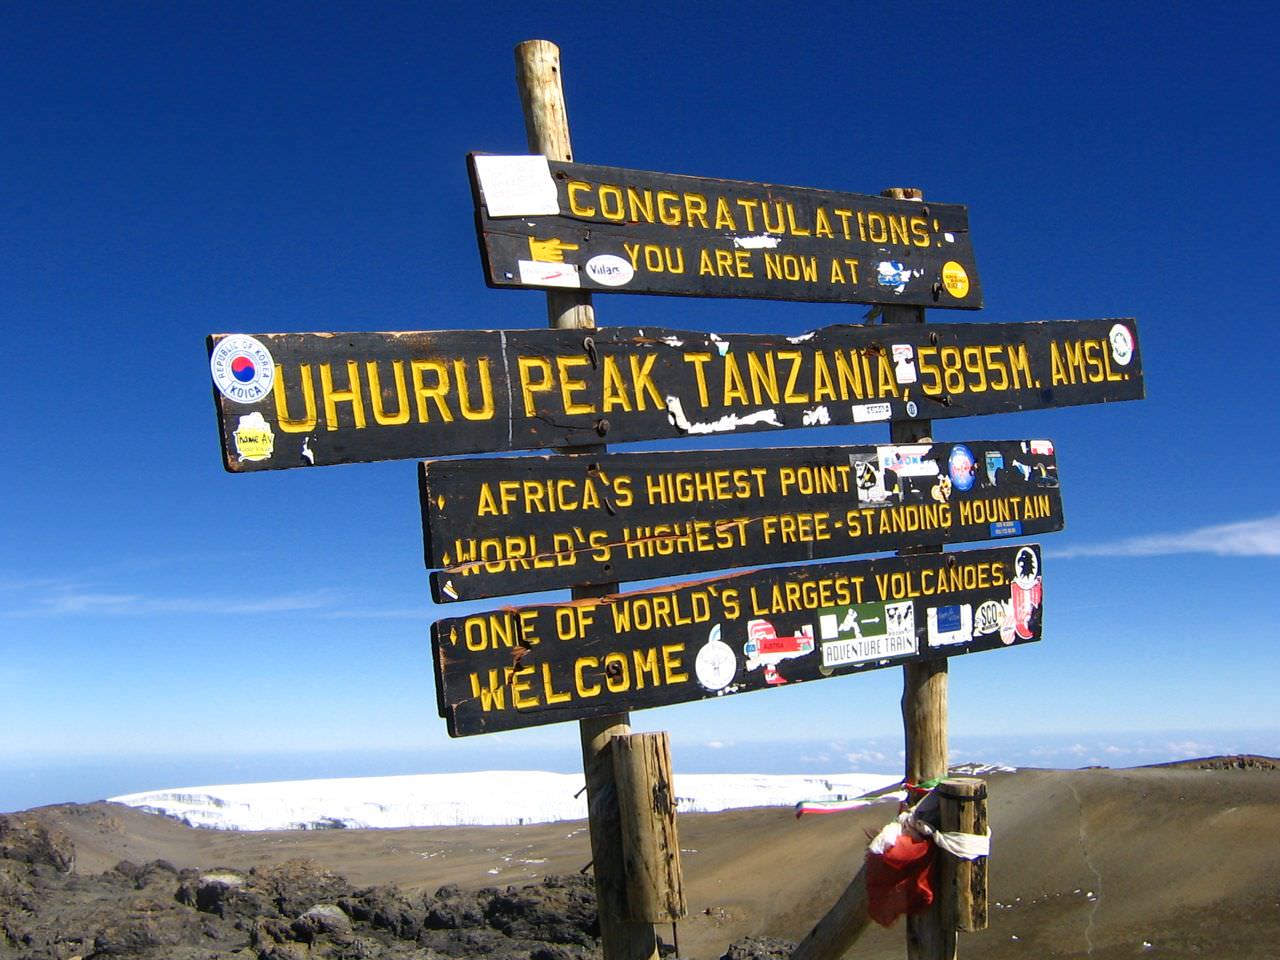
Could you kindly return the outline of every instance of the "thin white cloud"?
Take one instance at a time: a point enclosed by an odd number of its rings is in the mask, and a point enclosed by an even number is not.
[[[1158,556],[1197,553],[1239,557],[1280,557],[1280,514],[1260,519],[1202,527],[1183,532],[1128,538],[1107,543],[1055,549],[1046,551],[1052,558],[1069,558],[1087,556]]]
[[[23,605],[0,611],[0,616],[11,618],[32,618],[88,615],[93,616],[127,616],[169,614],[233,614],[244,615],[315,611],[333,604],[327,592],[321,591],[265,596],[247,596],[243,598],[207,597],[167,597],[125,592],[110,592],[71,582],[46,581],[39,584],[42,589],[26,591],[22,598]]]
[[[848,752],[844,755],[844,759],[851,764],[873,764],[886,762],[889,758],[885,753],[875,750],[866,750],[864,751],[854,751]]]

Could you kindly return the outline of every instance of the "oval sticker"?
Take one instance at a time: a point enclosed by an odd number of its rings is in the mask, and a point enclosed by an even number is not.
[[[625,285],[633,279],[634,271],[630,263],[625,259],[616,255],[608,254],[601,254],[591,258],[585,265],[585,272],[590,279],[599,284],[611,287],[620,287]]]
[[[969,292],[969,279],[963,266],[955,261],[948,261],[942,266],[941,279],[944,287],[950,295],[958,299],[963,299]]]
[[[1116,323],[1111,329],[1108,337],[1111,347],[1113,361],[1120,366],[1127,366],[1132,358],[1134,342],[1132,334],[1124,325]]]

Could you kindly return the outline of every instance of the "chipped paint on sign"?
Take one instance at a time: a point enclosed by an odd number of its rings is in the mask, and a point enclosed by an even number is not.
[[[734,246],[743,249],[773,249],[779,245],[781,238],[777,236],[763,234],[758,236],[740,237],[733,237]]]
[[[679,429],[690,435],[696,435],[734,431],[741,427],[762,423],[778,427],[783,425],[772,408],[741,416],[734,414],[728,414],[714,421],[706,422],[690,422],[686,416],[680,399],[674,396],[665,397],[670,421]]]

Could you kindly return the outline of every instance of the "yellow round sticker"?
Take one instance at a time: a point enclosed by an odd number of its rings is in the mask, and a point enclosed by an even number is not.
[[[969,293],[969,279],[963,266],[955,261],[948,261],[943,265],[941,275],[943,285],[949,294],[958,299],[964,298]]]

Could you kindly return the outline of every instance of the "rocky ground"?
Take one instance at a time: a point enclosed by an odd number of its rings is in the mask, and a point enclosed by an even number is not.
[[[103,960],[114,957],[150,960],[212,960],[217,957],[262,960],[378,960],[388,958],[483,957],[498,960],[584,960],[600,956],[595,897],[590,879],[581,875],[550,876],[535,884],[465,891],[454,885],[442,886],[430,895],[406,894],[394,885],[358,888],[309,860],[297,859],[260,869],[180,870],[163,859],[137,864],[125,860],[98,875],[74,873],[75,849],[69,838],[30,813],[0,816],[0,956],[32,960]],[[727,960],[758,960],[788,954],[791,944],[750,937],[729,949]]]
[[[306,859],[259,869],[180,870],[162,859],[138,865],[124,860],[107,872],[86,876],[74,873],[75,851],[66,835],[49,829],[31,814],[0,817],[0,956],[55,960],[119,957],[189,960],[230,957],[277,960],[476,956],[522,960],[581,960],[599,955],[594,898],[589,879],[579,876],[549,877],[537,885],[465,892],[445,885],[429,896],[407,896],[394,886],[357,888]]]

